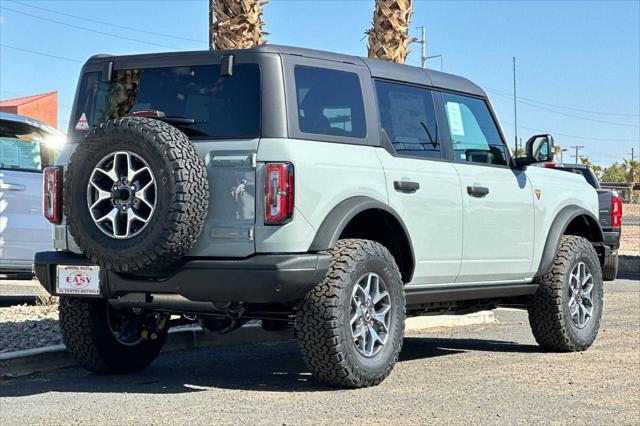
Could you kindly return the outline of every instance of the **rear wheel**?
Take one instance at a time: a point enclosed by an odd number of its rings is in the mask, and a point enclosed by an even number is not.
[[[115,309],[104,300],[99,299],[93,300],[61,297],[59,309],[61,335],[67,348],[81,366],[88,370],[98,373],[127,373],[142,370],[156,358],[163,346],[167,335],[167,317],[163,314],[145,311],[135,312],[130,309]]]
[[[351,239],[339,241],[333,250],[330,268],[324,280],[307,294],[297,313],[296,329],[301,349],[307,365],[316,378],[329,384],[346,387],[364,387],[376,385],[386,378],[396,363],[401,348],[405,322],[405,299],[403,282],[394,259],[385,247],[373,241]]]
[[[551,271],[538,279],[539,287],[528,308],[530,325],[535,338],[539,345],[548,350],[565,352],[585,350],[591,346],[597,335],[600,325],[603,307],[603,290],[601,269],[598,257],[591,243],[583,237],[571,236],[563,236],[558,247]]]
[[[604,264],[602,269],[603,277],[604,281],[612,281],[616,279],[618,271],[619,261],[618,252],[605,256]]]

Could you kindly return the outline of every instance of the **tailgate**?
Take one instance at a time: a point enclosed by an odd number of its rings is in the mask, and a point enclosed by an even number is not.
[[[611,226],[612,193],[611,190],[603,189],[597,189],[599,205],[599,221],[602,228],[610,228]]]
[[[256,204],[256,155],[259,139],[251,140],[217,141],[196,141],[194,144],[200,156],[204,159],[207,170],[210,193],[208,213],[202,233],[193,249],[189,252],[188,256],[201,257],[246,257],[255,253],[254,232]]]

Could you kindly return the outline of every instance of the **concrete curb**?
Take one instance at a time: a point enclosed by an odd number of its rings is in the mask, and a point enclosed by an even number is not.
[[[162,353],[199,348],[233,346],[248,344],[273,344],[294,339],[292,330],[272,331],[264,331],[259,324],[251,323],[229,334],[219,335],[205,332],[199,325],[171,329]],[[70,367],[77,364],[63,344],[45,347],[5,353],[0,353],[0,378],[19,377],[25,375],[61,368]],[[409,318],[406,323],[406,330],[409,331],[440,327],[450,327],[496,323],[496,316],[493,311],[484,311],[466,315],[446,315]]]
[[[447,315],[425,316],[415,317],[407,319],[406,324],[406,331],[418,330],[441,327],[451,327],[482,324],[497,323],[496,318],[493,311],[483,311],[465,315]]]

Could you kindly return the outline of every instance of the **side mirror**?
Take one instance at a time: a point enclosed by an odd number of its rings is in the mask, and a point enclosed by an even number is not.
[[[536,135],[531,137],[526,144],[526,164],[531,164],[545,162],[551,162],[553,161],[555,149],[553,136],[549,134],[545,134],[541,135]]]

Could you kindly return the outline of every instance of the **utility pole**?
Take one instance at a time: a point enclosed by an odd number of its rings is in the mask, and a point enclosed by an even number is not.
[[[518,140],[517,117],[517,102],[516,79],[516,58],[514,55],[513,60],[513,75],[514,109],[514,129],[515,137],[514,135],[515,142],[515,146],[516,152],[518,149]]]
[[[631,161],[634,161],[635,157],[634,153],[634,149],[632,146],[631,151],[631,153],[629,154],[631,158]]]
[[[213,36],[213,25],[215,20],[214,7],[214,2],[215,1],[211,0],[209,2],[209,49],[211,50],[215,50],[215,46]]]
[[[565,148],[560,148],[560,163],[563,163],[563,153],[567,151],[567,149]]]
[[[426,55],[426,27],[424,26],[419,26],[418,29],[421,29],[421,39],[419,42],[421,45],[421,67],[424,69],[426,65],[427,56]]]
[[[575,155],[573,156],[575,159],[575,164],[578,164],[580,159],[579,152],[580,149],[584,148],[584,146],[576,145],[577,146],[572,146],[569,148],[575,149]]]

